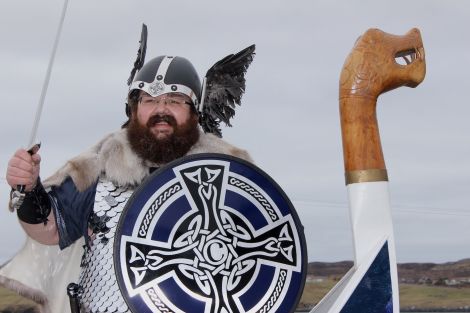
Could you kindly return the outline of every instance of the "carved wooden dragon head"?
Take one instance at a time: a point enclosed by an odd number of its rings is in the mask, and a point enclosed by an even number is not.
[[[341,73],[340,82],[340,98],[349,97],[359,97],[376,98],[382,93],[402,86],[415,87],[423,81],[426,72],[424,49],[419,29],[413,28],[407,34],[400,36],[389,34],[377,29],[369,29],[361,36],[357,40],[354,47],[346,60]],[[396,58],[403,57],[407,64],[402,65],[396,62]]]

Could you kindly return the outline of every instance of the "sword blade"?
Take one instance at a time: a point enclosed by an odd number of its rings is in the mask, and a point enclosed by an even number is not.
[[[32,147],[36,143],[36,139],[38,127],[43,108],[44,102],[48,87],[52,70],[59,41],[62,30],[66,12],[69,0],[65,0],[64,3],[61,16],[55,39],[46,74],[38,104],[36,110],[35,118],[33,124],[31,132],[29,141],[27,147]]]
[[[38,150],[40,146],[40,143],[37,143],[36,139],[39,123],[42,113],[44,102],[48,87],[53,66],[58,45],[64,22],[69,0],[65,0],[62,11],[61,17],[57,31],[55,39],[46,74],[38,104],[36,108],[36,112],[27,147],[29,147],[28,152],[31,154],[35,153],[34,150]],[[24,185],[18,185],[17,189],[20,193],[24,193],[25,187]]]

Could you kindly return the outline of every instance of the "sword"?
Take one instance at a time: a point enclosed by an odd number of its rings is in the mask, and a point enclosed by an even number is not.
[[[66,12],[69,0],[65,0],[64,3],[61,16],[55,39],[46,74],[38,104],[36,110],[36,112],[27,147],[29,147],[28,152],[31,155],[35,153],[39,150],[41,143],[36,143],[36,139],[38,127],[43,108],[44,102],[48,87],[53,66],[57,49],[59,43],[60,37],[62,30]],[[18,185],[17,190],[19,193],[24,194],[25,185]],[[20,199],[20,206],[22,201]]]
[[[342,69],[340,80],[340,113],[346,182],[349,199],[353,234],[355,262],[353,267],[311,312],[319,313],[360,312],[365,308],[372,312],[399,313],[398,284],[394,237],[388,189],[388,178],[382,150],[376,115],[376,104],[378,96],[385,92],[402,86],[415,87],[424,80],[425,72],[424,49],[419,30],[413,29],[403,36],[397,36],[385,33],[377,29],[370,29],[357,40]],[[396,63],[397,57],[405,57],[407,65],[403,66]]]

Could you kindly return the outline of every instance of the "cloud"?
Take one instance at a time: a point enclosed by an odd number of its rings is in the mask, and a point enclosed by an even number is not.
[[[421,29],[427,56],[427,78],[417,89],[402,88],[379,97],[378,116],[385,156],[389,170],[392,202],[420,207],[439,207],[440,213],[429,217],[425,210],[414,212],[403,210],[394,215],[399,260],[432,261],[465,257],[469,236],[460,236],[455,230],[466,228],[469,218],[465,215],[445,215],[448,211],[465,209],[470,201],[468,190],[470,169],[468,137],[470,108],[466,105],[470,61],[466,30],[470,26],[466,14],[470,5],[463,1],[364,1],[238,1],[234,3],[189,0],[173,2],[107,0],[99,1],[71,1],[53,71],[38,135],[43,143],[42,175],[49,175],[66,160],[96,142],[105,134],[119,127],[124,120],[124,102],[127,91],[126,81],[136,55],[141,23],[146,22],[149,27],[148,58],[165,53],[185,56],[191,60],[201,75],[216,61],[253,43],[257,43],[257,54],[248,74],[247,90],[242,107],[238,108],[233,128],[223,130],[226,140],[250,150],[259,166],[272,175],[298,205],[308,235],[312,259],[329,260],[352,258],[352,245],[344,184],[337,96],[339,74],[344,61],[358,36],[372,26],[394,34],[403,34],[415,25]],[[0,29],[2,48],[0,52],[0,90],[2,97],[0,170],[4,173],[10,155],[20,146],[26,145],[45,73],[62,4],[59,0],[40,1],[8,0],[0,3],[0,18],[5,26]],[[2,210],[0,217],[2,225],[0,245],[5,248],[3,259],[21,246],[20,230],[11,216]],[[3,181],[0,201],[6,202],[9,190]],[[415,227],[419,228],[419,236],[410,236]],[[426,219],[426,226],[416,224],[416,220]],[[333,207],[314,203],[339,204]]]

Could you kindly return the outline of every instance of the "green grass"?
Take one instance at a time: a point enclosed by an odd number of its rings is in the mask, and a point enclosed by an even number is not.
[[[470,307],[470,288],[458,288],[435,286],[414,285],[406,284],[400,284],[400,306],[403,308],[408,308],[413,306],[419,308],[441,308],[445,307],[450,308],[456,308],[468,306]]]
[[[401,284],[400,287],[400,308],[408,308],[412,307],[424,309],[441,308],[445,307],[450,308],[456,308],[468,306],[470,307],[470,288],[456,288],[436,286]],[[334,285],[336,282],[331,279],[327,279],[321,282],[307,282],[300,302],[300,306],[311,305],[318,303]]]
[[[441,308],[445,307],[450,308],[454,308],[470,306],[470,288],[452,288],[448,287],[400,284],[400,304],[401,308],[408,308],[412,307],[424,309]],[[0,286],[0,313],[5,312],[31,312],[35,305],[32,301],[19,296],[15,293]],[[327,279],[321,282],[307,282],[298,307],[309,306],[318,303],[324,296],[337,282],[332,279]]]
[[[310,305],[318,303],[337,282],[330,279],[328,279],[322,282],[307,282],[304,288],[304,290],[300,301],[299,306],[306,305]]]

